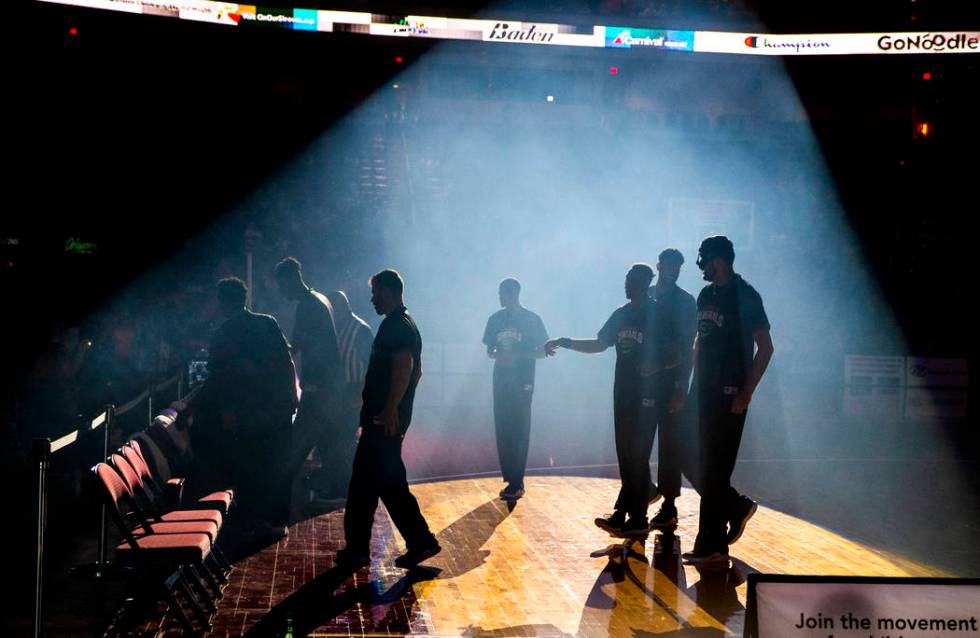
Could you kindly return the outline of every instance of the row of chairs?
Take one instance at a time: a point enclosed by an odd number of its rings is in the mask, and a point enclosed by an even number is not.
[[[216,492],[191,502],[181,503],[180,489],[167,489],[181,485],[179,481],[164,482],[151,471],[139,441],[131,440],[110,456],[107,463],[100,463],[92,468],[94,483],[122,537],[115,549],[116,562],[135,570],[136,596],[143,604],[167,601],[185,632],[194,633],[195,629],[176,594],[180,592],[199,626],[199,631],[208,632],[228,575],[232,568],[217,543],[224,522],[233,503],[232,490]]]

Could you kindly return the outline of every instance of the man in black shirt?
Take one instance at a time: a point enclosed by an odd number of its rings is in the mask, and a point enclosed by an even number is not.
[[[310,481],[311,486],[328,496],[341,496],[350,469],[344,465],[345,454],[337,454],[353,441],[353,428],[339,419],[339,402],[341,398],[343,373],[331,305],[325,296],[309,287],[303,279],[300,262],[291,256],[276,264],[275,277],[280,292],[286,299],[297,302],[295,321],[291,344],[299,375],[301,393],[300,402],[293,428],[293,449],[289,467],[290,476],[295,478],[299,473],[305,460],[315,445],[318,449],[321,461],[321,469]]]
[[[705,238],[699,249],[698,265],[709,284],[700,293],[697,302],[698,333],[695,344],[695,377],[691,392],[696,392],[699,416],[699,469],[696,486],[701,495],[699,529],[693,551],[684,554],[685,559],[693,563],[728,561],[728,546],[737,541],[757,507],[755,502],[737,492],[730,484],[749,404],[773,354],[769,323],[759,293],[732,269],[735,254],[731,241],[723,235]]]
[[[671,389],[669,402],[661,403],[656,411],[654,428],[659,430],[660,442],[658,450],[658,490],[664,501],[659,511],[651,520],[651,528],[666,529],[677,525],[676,498],[680,496],[682,467],[681,460],[684,450],[684,442],[680,431],[679,414],[686,398],[693,361],[693,344],[696,331],[696,303],[695,298],[676,284],[685,257],[676,249],[668,248],[660,253],[656,267],[660,278],[650,292],[657,303],[662,320],[659,325],[663,344],[664,384]]]
[[[499,286],[499,300],[503,309],[495,313],[488,319],[483,338],[488,354],[495,362],[493,374],[493,394],[495,429],[498,454],[503,480],[508,484],[500,491],[500,497],[506,500],[517,500],[525,494],[524,481],[530,434],[531,404],[534,385],[536,359],[546,356],[542,345],[549,339],[543,323],[538,315],[521,306],[519,301],[520,284],[515,278],[503,279]]]
[[[254,313],[245,308],[247,288],[239,278],[226,278],[218,283],[217,289],[220,311],[226,320],[213,335],[209,352],[209,376],[194,402],[195,423],[201,423],[204,431],[196,433],[195,448],[204,456],[232,448],[231,464],[238,490],[237,499],[246,520],[259,530],[280,534],[285,533],[289,512],[289,479],[282,459],[288,454],[292,416],[297,404],[294,367],[286,341],[274,317]]]
[[[642,538],[648,534],[647,508],[651,499],[649,460],[655,434],[654,414],[658,406],[668,401],[670,388],[664,383],[662,355],[659,339],[659,312],[647,293],[654,274],[648,264],[633,264],[625,279],[625,294],[630,301],[616,310],[601,329],[596,339],[572,339],[565,337],[549,341],[544,348],[550,355],[558,346],[585,353],[599,353],[614,345],[617,353],[614,387],[614,424],[617,456],[622,484],[622,489],[612,516],[596,518],[596,525],[614,535]]]
[[[407,552],[395,560],[396,567],[411,568],[442,550],[431,532],[407,483],[406,471],[401,455],[402,442],[411,421],[415,391],[421,376],[421,337],[402,300],[403,282],[396,270],[384,270],[371,277],[372,302],[377,313],[385,316],[375,337],[364,385],[360,421],[362,432],[356,452],[344,520],[346,547],[338,553],[337,562],[353,568],[369,564],[369,547],[375,511],[380,498],[407,545]]]

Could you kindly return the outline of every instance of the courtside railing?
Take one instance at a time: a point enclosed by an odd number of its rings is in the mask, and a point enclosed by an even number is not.
[[[48,497],[48,473],[53,455],[72,446],[84,435],[103,428],[103,452],[100,461],[105,462],[109,456],[113,424],[116,418],[136,409],[146,402],[147,423],[152,425],[154,417],[154,397],[175,385],[178,405],[182,401],[184,393],[184,380],[182,372],[161,382],[150,384],[142,393],[118,407],[110,404],[97,416],[82,427],[52,441],[47,438],[38,438],[33,441],[32,455],[37,473],[37,517],[35,603],[33,626],[33,635],[37,638],[43,634],[44,560]],[[107,559],[107,509],[104,503],[101,507],[99,531],[98,556],[97,562],[91,567],[93,575],[98,578],[104,577],[109,567]]]

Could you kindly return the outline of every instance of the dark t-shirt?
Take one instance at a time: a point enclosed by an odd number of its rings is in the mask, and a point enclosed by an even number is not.
[[[408,387],[398,406],[399,419],[402,433],[406,431],[410,424],[421,356],[422,342],[415,322],[403,306],[389,313],[382,322],[374,339],[362,396],[363,402],[360,419],[361,426],[365,428],[365,432],[372,428],[382,429],[383,426],[374,424],[373,419],[384,409],[390,390],[394,356],[407,349],[413,357],[413,369]]]
[[[535,373],[535,358],[531,355],[534,351],[539,350],[548,339],[548,335],[541,319],[537,314],[522,307],[517,307],[512,310],[504,308],[494,313],[488,320],[483,337],[483,343],[490,348],[494,348],[498,355],[494,367],[494,374],[511,376],[524,384],[533,384]],[[516,358],[510,358],[509,354],[517,354]]]
[[[674,285],[655,298],[662,318],[660,326],[663,344],[664,367],[669,369],[680,367],[690,362],[694,338],[697,331],[697,303],[693,296],[678,286]],[[651,288],[651,294],[655,294],[655,288]]]
[[[615,346],[617,356],[615,372],[614,391],[614,401],[631,401],[647,390],[646,382],[650,380],[653,374],[662,370],[661,351],[662,345],[659,341],[656,303],[651,300],[637,308],[630,302],[616,309],[597,334],[598,341],[608,347]]]
[[[296,405],[295,371],[286,341],[275,319],[271,316],[253,313],[243,309],[220,326],[213,336],[209,353],[209,376],[202,391],[206,403],[219,410],[232,410],[242,420],[251,421],[255,418],[278,417],[291,414]]]
[[[736,394],[745,382],[754,354],[753,332],[770,327],[760,294],[737,274],[728,285],[720,286],[711,283],[700,292],[697,302],[698,344],[697,376],[700,389],[706,394]]]
[[[325,393],[335,393],[344,373],[330,301],[320,293],[310,289],[307,293],[302,295],[297,305],[292,345],[301,352],[301,387],[305,390],[314,390]]]

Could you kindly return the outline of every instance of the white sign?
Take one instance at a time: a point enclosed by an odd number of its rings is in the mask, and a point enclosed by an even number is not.
[[[847,355],[845,359],[845,385],[874,386],[902,386],[906,385],[905,374],[905,357],[892,356]]]
[[[715,235],[724,235],[729,237],[741,252],[748,252],[753,248],[754,228],[754,203],[750,201],[693,199],[678,198],[669,200],[668,235],[673,244],[698,246],[703,238]]]
[[[849,416],[859,417],[894,418],[901,418],[906,412],[906,389],[898,386],[877,386],[849,385],[844,388],[844,413]]]
[[[746,634],[761,638],[980,638],[980,581],[953,582],[945,579],[910,579],[904,584],[901,579],[886,579],[890,582],[879,582],[875,579],[840,579],[826,578],[791,582],[767,582],[763,579],[755,584],[751,626]]]

